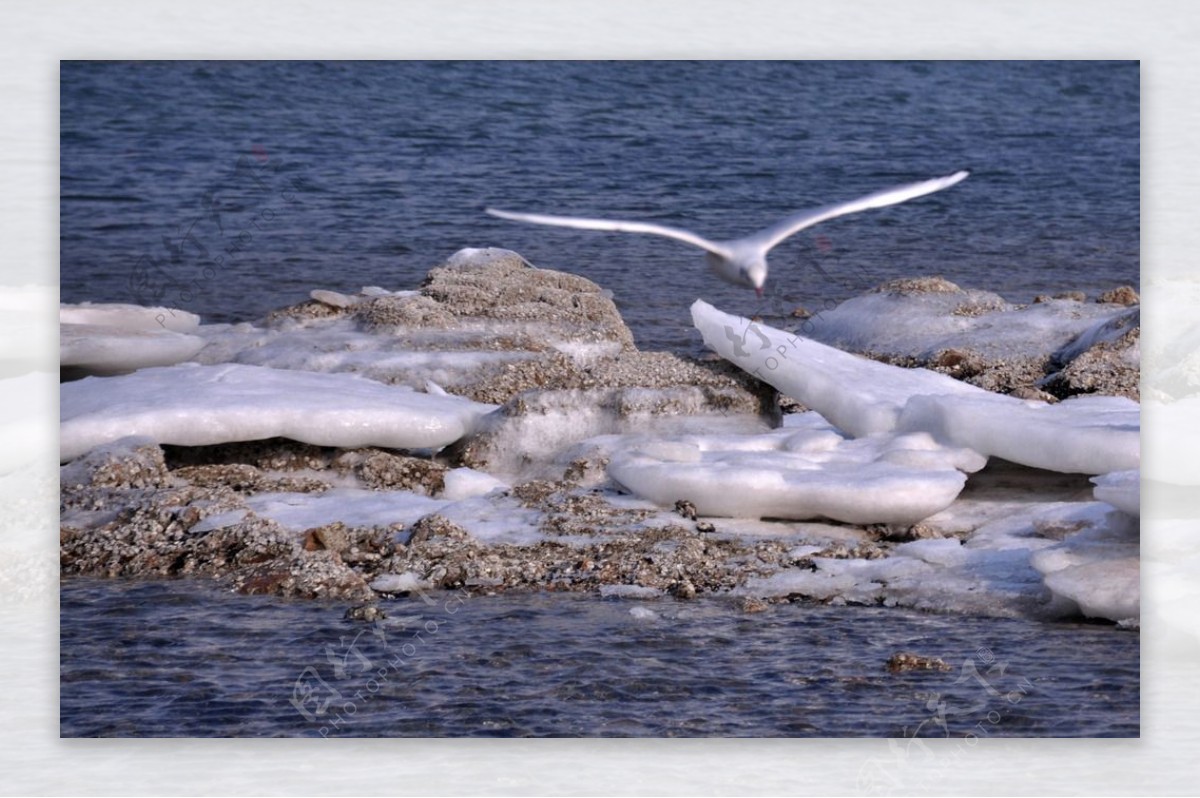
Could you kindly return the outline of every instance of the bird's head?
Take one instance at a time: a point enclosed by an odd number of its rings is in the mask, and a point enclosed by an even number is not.
[[[764,258],[759,258],[742,265],[739,269],[739,274],[740,282],[745,285],[754,288],[759,299],[763,296],[763,288],[767,275],[767,265]]]

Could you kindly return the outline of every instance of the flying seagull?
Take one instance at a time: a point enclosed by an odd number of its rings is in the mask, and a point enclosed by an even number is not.
[[[965,179],[970,172],[959,171],[951,175],[883,190],[851,201],[798,212],[765,229],[742,238],[725,241],[711,241],[689,231],[651,223],[510,212],[491,208],[485,209],[488,214],[505,219],[538,224],[597,230],[655,234],[679,240],[706,250],[706,260],[711,270],[719,277],[733,284],[754,288],[760,298],[768,271],[766,256],[771,249],[797,232],[823,221],[844,215],[896,204],[947,188]]]

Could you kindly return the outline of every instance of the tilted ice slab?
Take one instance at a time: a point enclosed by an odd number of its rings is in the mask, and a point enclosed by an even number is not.
[[[984,466],[984,458],[967,450],[942,447],[927,434],[877,435],[850,441],[827,426],[807,429],[783,429],[760,435],[685,436],[651,441],[614,453],[607,469],[610,476],[636,494],[669,509],[679,500],[691,501],[700,515],[740,518],[831,519],[852,523],[913,523],[946,508],[958,495],[967,479],[959,469],[973,471]]]
[[[1098,474],[1135,468],[1139,465],[1140,407],[1135,401],[1116,397],[1077,397],[1055,405],[998,395],[927,370],[899,368],[837,350],[814,341],[724,313],[699,300],[692,307],[693,320],[707,345],[729,361],[818,412],[840,429],[856,437],[889,432],[929,432],[945,445],[969,448],[986,456],[999,456],[1025,465],[1063,472]]]
[[[729,361],[810,408],[816,410],[838,428],[855,437],[895,431],[905,403],[914,395],[937,395],[968,396],[986,394],[983,390],[938,373],[923,369],[905,369],[870,360],[805,338],[722,312],[698,299],[692,306],[693,321],[708,346]]]
[[[316,373],[227,364],[218,366],[186,365],[147,369],[120,377],[92,377],[61,385],[60,459],[69,460],[97,446],[130,435],[145,435],[160,443],[193,446],[281,437],[322,446],[351,447],[372,446],[405,449],[444,447],[474,430],[480,418],[495,408],[458,397],[423,394],[401,387],[385,385],[354,375]]]

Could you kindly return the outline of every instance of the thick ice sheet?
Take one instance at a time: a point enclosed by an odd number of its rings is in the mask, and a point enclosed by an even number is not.
[[[59,324],[97,325],[126,330],[145,330],[187,332],[195,330],[201,322],[198,315],[178,309],[111,303],[83,303],[79,304],[61,304],[59,310]]]
[[[60,458],[65,462],[98,445],[131,435],[145,435],[160,443],[193,446],[281,437],[324,446],[352,447],[371,446],[404,449],[445,447],[473,430],[481,417],[495,408],[457,397],[429,395],[351,375],[316,373],[229,364],[217,366],[188,365],[147,369],[119,377],[92,377],[61,385]]]
[[[205,338],[160,328],[125,328],[92,324],[60,324],[60,366],[80,368],[93,375],[108,375],[124,373],[144,368],[173,365],[193,358],[206,344]]]
[[[811,408],[851,435],[860,436],[890,432],[929,432],[946,445],[969,448],[985,456],[995,456],[1039,468],[1070,473],[1100,474],[1139,467],[1140,409],[1138,403],[1119,397],[1076,397],[1055,405],[994,394],[925,369],[906,369],[876,362],[724,313],[699,300],[692,307],[693,318],[706,343],[725,358]]]
[[[940,440],[970,448],[980,453],[1043,469],[1067,473],[1100,474],[1137,468],[1140,461],[1140,405],[1124,397],[1086,396],[1073,397],[1057,404],[1020,400],[1013,397],[983,392],[973,396],[915,396],[909,399],[898,422],[899,429],[907,431],[927,430]]]
[[[978,470],[985,460],[972,452],[940,446],[924,433],[900,436],[879,435],[850,441],[827,426],[807,429],[787,428],[760,435],[697,435],[651,440],[613,453],[607,470],[611,477],[640,496],[669,509],[680,499],[692,502],[700,515],[739,518],[833,519],[851,523],[912,523],[948,507],[961,490],[966,478],[960,470]]]

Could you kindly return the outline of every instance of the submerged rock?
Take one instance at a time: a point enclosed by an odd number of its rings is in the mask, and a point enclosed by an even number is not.
[[[948,672],[952,670],[951,666],[938,657],[925,656],[906,652],[891,655],[886,664],[886,669],[892,673],[898,673],[914,671],[929,671]]]

